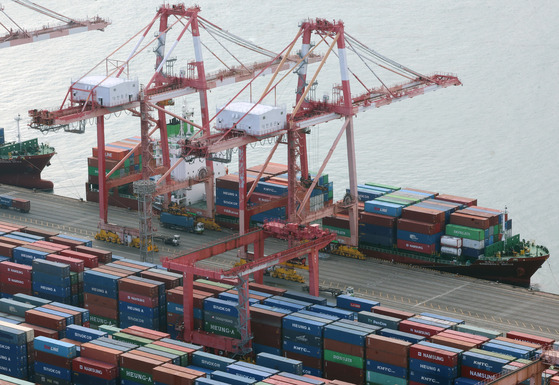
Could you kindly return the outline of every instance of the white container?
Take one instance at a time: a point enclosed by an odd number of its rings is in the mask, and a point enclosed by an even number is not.
[[[223,107],[218,107],[216,113],[220,113],[216,117],[216,128],[223,130],[234,128],[237,130],[243,131],[250,135],[257,136],[263,136],[284,129],[286,125],[286,110],[285,106],[281,107],[245,102],[234,102],[227,106],[223,111],[219,112]]]
[[[110,107],[129,103],[138,100],[139,88],[139,83],[137,79],[133,80],[113,77],[106,78],[106,76],[96,75],[84,77],[71,87],[71,100],[75,102],[82,101],[91,101],[92,99],[100,105]],[[91,94],[93,90],[94,95]]]
[[[469,248],[478,250],[482,250],[485,246],[485,241],[483,240],[480,241],[472,240],[464,238],[462,241],[463,242],[463,246]]]
[[[463,245],[462,240],[462,238],[452,236],[444,235],[442,236],[441,237],[441,245],[443,246],[447,246],[455,248],[459,248]]]
[[[462,252],[462,250],[461,248],[457,248],[445,246],[442,246],[441,249],[441,253],[444,254],[448,254],[456,256],[461,256]]]

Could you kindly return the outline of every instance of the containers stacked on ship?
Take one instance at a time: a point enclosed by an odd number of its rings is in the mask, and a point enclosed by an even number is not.
[[[70,266],[67,264],[40,259],[36,259],[32,261],[33,277],[33,295],[54,301],[60,302],[67,304],[77,303],[77,293],[73,302],[72,299],[72,283],[70,277]],[[76,280],[75,284],[77,285],[77,276],[74,276]]]
[[[77,346],[74,344],[45,337],[37,337],[34,341],[34,347],[35,361],[34,366],[35,374],[34,379],[37,384],[68,383],[72,383],[72,360],[77,357]]]
[[[371,183],[366,183],[369,189],[382,193],[380,197],[364,202],[364,212],[360,213],[359,222],[359,244],[366,249],[369,246],[376,246],[391,247],[396,243],[395,234],[395,221],[401,214],[403,207],[408,204],[407,201],[397,198],[390,198],[389,195],[395,191],[399,190],[399,188],[381,186]],[[383,200],[387,196],[389,197]]]
[[[134,296],[123,297],[119,295],[119,326],[124,328],[135,325],[159,331],[161,318],[160,313],[165,314],[166,305],[165,294],[165,283],[131,275],[118,281],[118,286],[119,290],[136,295]]]
[[[409,381],[419,384],[431,384],[435,383],[443,385],[450,385],[454,384],[454,380],[460,375],[460,359],[462,352],[461,350],[430,343],[419,343],[411,346],[409,351],[410,355],[409,366]]]
[[[3,374],[18,378],[25,379],[33,372],[33,362],[34,358],[33,353],[33,344],[34,336],[33,329],[6,322],[0,321],[0,344],[2,344],[2,354],[0,354],[0,374]]]
[[[423,254],[432,255],[437,254],[440,250],[440,238],[443,233],[445,221],[445,211],[433,208],[421,207],[419,204],[403,208],[401,217],[398,221],[397,240],[397,247],[404,250],[416,252]]]
[[[11,298],[11,296],[18,293],[31,294],[33,290],[32,285],[32,266],[8,261],[4,261],[0,263],[0,289],[3,298]]]
[[[123,163],[109,178],[115,180],[133,174],[141,172],[142,165],[141,152],[139,147],[133,150],[141,141],[141,137],[132,137],[119,141],[105,144],[105,162],[106,170],[105,174],[111,170],[130,153],[131,154]],[[86,183],[86,200],[94,202],[99,202],[99,189],[98,150],[95,146],[92,150],[92,157],[88,157],[88,179]],[[137,200],[133,193],[133,188],[132,183],[127,183],[113,188],[109,189],[109,204],[114,206],[137,209]]]
[[[410,342],[374,334],[367,336],[366,343],[366,380],[367,384],[383,384],[388,383],[396,385],[407,385],[409,361],[409,350],[413,343]]]
[[[365,353],[367,336],[371,334],[375,334],[380,328],[358,322],[347,322],[342,321],[330,323],[324,327],[324,377],[332,380],[336,379],[356,384],[363,384],[366,378],[366,358]]]

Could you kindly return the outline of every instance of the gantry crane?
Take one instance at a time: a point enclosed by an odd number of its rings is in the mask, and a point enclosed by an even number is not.
[[[54,38],[65,36],[76,33],[94,30],[102,30],[110,24],[110,22],[97,16],[91,19],[83,20],[78,20],[70,18],[27,0],[11,0],[14,2],[32,10],[64,23],[64,24],[52,27],[44,26],[42,28],[34,30],[26,30],[19,25],[15,20],[6,13],[4,7],[0,4],[0,12],[5,15],[15,28],[10,28],[7,23],[0,23],[0,25],[6,32],[5,36],[0,37],[0,48],[4,48]]]

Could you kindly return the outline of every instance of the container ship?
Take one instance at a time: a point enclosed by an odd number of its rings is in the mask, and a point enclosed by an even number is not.
[[[41,179],[41,172],[45,167],[50,165],[50,160],[56,153],[54,148],[44,143],[39,143],[37,138],[29,140],[14,142],[5,142],[4,135],[4,129],[0,127],[0,183],[10,185],[28,188],[44,190],[52,190],[54,186],[52,182]]]

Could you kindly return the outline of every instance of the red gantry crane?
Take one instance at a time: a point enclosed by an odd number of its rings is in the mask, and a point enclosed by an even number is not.
[[[94,30],[102,30],[110,24],[107,20],[103,19],[98,16],[87,20],[78,20],[70,18],[49,9],[27,0],[11,0],[14,2],[39,13],[48,16],[65,24],[54,26],[43,26],[42,28],[34,30],[26,30],[19,25],[16,21],[5,12],[5,7],[0,4],[0,11],[9,21],[14,26],[10,28],[7,22],[0,22],[0,26],[6,31],[5,35],[0,37],[0,48],[4,48],[54,38],[65,36],[72,34]]]
[[[276,54],[230,34],[199,16],[199,7],[186,8],[182,5],[163,5],[149,24],[137,34],[141,38],[126,60],[103,76],[86,76],[72,84],[61,107],[53,111],[35,109],[28,112],[31,118],[30,127],[45,130],[67,127],[72,123],[94,118],[97,122],[98,170],[104,170],[104,116],[125,109],[141,119],[141,134],[142,172],[112,180],[108,179],[127,159],[122,160],[108,173],[99,177],[100,229],[119,230],[107,222],[107,188],[161,174],[154,195],[165,195],[176,189],[200,182],[206,183],[207,203],[206,216],[214,216],[214,198],[212,162],[220,158],[218,154],[237,148],[239,167],[239,236],[173,259],[168,258],[163,261],[164,266],[183,272],[185,280],[185,339],[193,341],[202,341],[243,353],[250,350],[250,325],[248,321],[248,275],[254,273],[256,280],[261,282],[263,269],[296,258],[309,256],[309,292],[318,296],[318,250],[336,238],[325,230],[308,239],[308,235],[313,233],[306,224],[341,210],[350,212],[351,244],[357,245],[357,187],[353,116],[361,112],[460,83],[456,76],[444,74],[426,76],[411,70],[379,54],[345,32],[343,22],[320,19],[303,21],[295,37],[283,51]],[[193,333],[190,303],[192,278],[196,274],[213,278],[237,278],[239,282],[239,311],[242,327],[240,343]],[[279,144],[287,145],[289,195],[256,206],[249,206],[248,201],[257,183],[247,188],[247,145],[272,139],[275,143],[255,180],[260,180]],[[311,211],[308,203],[310,196],[341,138],[346,134],[350,193],[342,202]],[[167,113],[198,128],[199,132],[183,143],[183,158],[206,158],[208,172],[184,182],[171,182],[165,117]],[[201,35],[202,28],[210,34],[267,56],[267,60],[246,65],[236,59],[239,65],[229,66],[217,58],[227,68],[208,74],[204,65]],[[314,178],[309,175],[306,137],[311,127],[338,119],[345,121]],[[125,78],[129,62],[147,47],[139,48],[149,31],[158,19],[159,25],[156,54],[156,71],[146,85],[140,88],[138,83]],[[213,271],[196,266],[197,262],[236,248],[246,251],[249,244],[254,244],[253,260],[244,265],[225,271]],[[280,71],[292,68],[298,77],[294,109],[288,113],[277,107],[264,104],[265,99],[270,99],[289,74],[279,78]],[[200,126],[164,109],[166,100],[198,92],[202,122]],[[332,96],[315,99],[317,79],[328,58],[337,55],[341,84],[332,86]],[[169,71],[170,56],[187,31],[192,37],[195,58],[178,76]],[[210,89],[247,80],[246,85],[212,117],[209,112],[207,93]],[[249,228],[250,216],[273,208],[287,206],[288,223],[266,223],[263,229],[254,231]],[[263,240],[267,235],[290,239],[288,248],[280,253],[264,256]],[[159,129],[164,156],[162,165],[156,168],[150,150],[151,135]],[[349,68],[348,52],[354,54],[370,73],[368,80]],[[401,79],[397,85],[388,87],[377,75],[380,68]],[[252,92],[264,74],[271,77],[257,101],[252,103]],[[165,40],[168,33],[175,25],[181,30],[167,53]],[[281,117],[271,122],[255,123],[254,116],[264,116],[268,113]],[[355,79],[364,90],[356,96],[352,95],[350,79]],[[307,79],[308,64],[321,61],[311,80]],[[324,55],[316,55],[315,51],[322,44],[328,49]],[[303,46],[295,55],[291,53],[301,38]],[[119,88],[123,95],[112,95],[107,90]],[[318,37],[319,43],[312,45],[312,36]],[[152,110],[157,110],[157,119],[150,116]],[[376,86],[370,85],[371,79],[381,82]],[[242,96],[250,91],[250,97]]]

